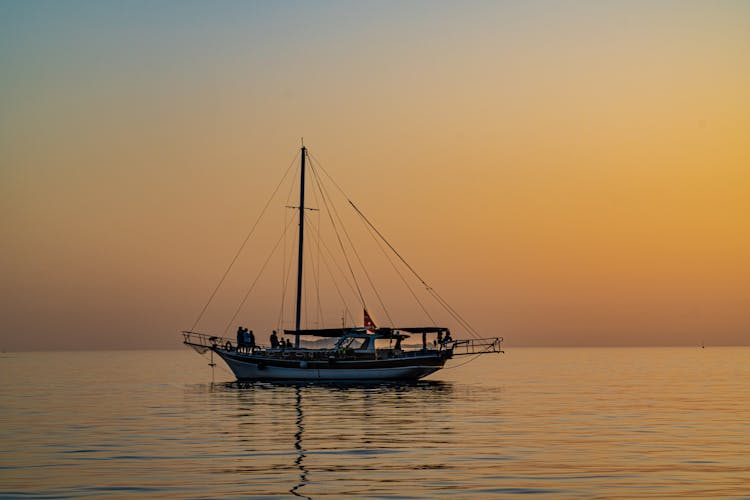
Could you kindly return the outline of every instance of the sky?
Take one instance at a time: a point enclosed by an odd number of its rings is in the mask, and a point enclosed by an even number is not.
[[[750,345],[750,4],[743,1],[333,2],[1,1],[0,9],[0,349],[9,350],[180,348],[180,330],[189,329],[304,139],[309,150],[427,281],[484,336],[504,336],[507,346]],[[276,293],[257,291],[238,320],[263,333],[276,318]],[[229,309],[219,301],[242,289],[228,285],[197,328],[222,333]],[[265,254],[270,232],[247,251],[250,261]],[[383,324],[384,312],[371,305],[375,319]],[[269,209],[283,214],[285,199]],[[404,310],[401,321],[420,321]]]

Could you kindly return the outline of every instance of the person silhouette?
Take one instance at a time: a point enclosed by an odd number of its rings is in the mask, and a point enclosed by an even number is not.
[[[245,339],[244,335],[245,331],[244,327],[240,326],[239,325],[237,332],[236,338],[237,342],[237,352],[239,352],[244,345],[245,341]]]

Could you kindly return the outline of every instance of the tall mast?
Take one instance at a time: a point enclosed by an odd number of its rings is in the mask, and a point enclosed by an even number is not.
[[[305,196],[305,169],[306,147],[302,144],[301,152],[300,185],[299,222],[299,237],[298,260],[297,292],[296,301],[296,316],[295,329],[297,333],[295,335],[295,348],[299,348],[300,341],[299,336],[301,315],[302,295],[303,265],[303,249],[304,227],[304,216],[305,206],[304,202]]]

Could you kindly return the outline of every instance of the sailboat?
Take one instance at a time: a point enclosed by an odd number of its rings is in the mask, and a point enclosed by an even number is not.
[[[299,205],[291,208],[298,210],[296,297],[294,329],[283,329],[284,334],[294,338],[294,343],[276,340],[276,330],[271,337],[271,345],[259,345],[252,339],[248,341],[240,328],[236,341],[226,337],[196,330],[195,326],[182,332],[184,344],[201,354],[210,353],[213,367],[215,354],[226,363],[238,380],[243,382],[266,381],[303,382],[326,381],[376,382],[383,381],[415,381],[441,370],[453,357],[498,353],[502,353],[502,337],[482,337],[416,273],[351,200],[347,200],[361,218],[450,314],[472,337],[467,339],[454,339],[449,328],[441,325],[377,327],[363,304],[363,325],[329,328],[302,328],[305,227],[306,211],[311,209],[305,202],[306,161],[310,162],[309,152],[303,144],[300,150]],[[421,342],[411,345],[406,341],[412,336],[421,336]],[[214,289],[209,304],[216,293]],[[303,346],[300,338],[306,339]]]

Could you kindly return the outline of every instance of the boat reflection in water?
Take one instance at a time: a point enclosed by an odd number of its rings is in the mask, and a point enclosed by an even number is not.
[[[403,474],[416,468],[426,470],[426,477],[448,467],[438,450],[448,442],[456,430],[448,412],[453,396],[453,385],[439,382],[387,383],[373,385],[287,384],[235,383],[214,385],[211,391],[214,401],[210,406],[218,411],[230,413],[227,420],[232,428],[227,434],[235,437],[235,450],[227,451],[237,459],[237,466],[219,471],[240,476],[238,495],[279,495],[287,493],[298,497],[307,498],[329,495],[354,496],[376,491]],[[251,483],[244,483],[242,478],[252,477]]]
[[[289,490],[293,495],[310,499],[311,498],[300,494],[298,490],[308,483],[308,472],[303,462],[306,456],[305,451],[302,445],[302,441],[304,429],[304,415],[302,407],[302,395],[300,387],[295,387],[295,405],[297,416],[295,423],[297,427],[297,431],[295,434],[295,441],[294,446],[298,454],[295,462],[300,472],[299,479],[299,483]]]

